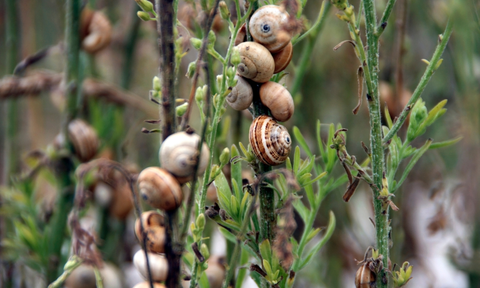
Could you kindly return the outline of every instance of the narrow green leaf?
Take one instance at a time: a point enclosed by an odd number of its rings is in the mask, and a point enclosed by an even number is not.
[[[447,147],[455,144],[461,140],[462,140],[463,137],[462,136],[449,140],[440,142],[436,142],[430,145],[429,149],[435,149]]]
[[[409,162],[404,171],[402,176],[395,188],[396,189],[401,186],[416,163],[424,153],[428,150],[432,143],[432,139],[428,139],[424,145],[419,149],[415,152],[412,158]],[[391,193],[395,192],[391,189]]]
[[[222,227],[219,227],[219,229],[223,236],[229,241],[233,243],[236,243],[237,241],[237,239],[235,235],[234,235],[226,229]]]
[[[315,207],[315,199],[313,187],[312,185],[308,185],[304,187],[306,194],[307,198],[309,201],[311,207]]]
[[[219,203],[220,208],[224,209],[230,216],[232,212],[232,211],[230,203],[231,196],[232,194],[230,188],[226,179],[223,173],[224,172],[220,172],[218,176],[215,178],[214,185],[216,186]]]
[[[300,163],[300,148],[297,146],[296,146],[294,155],[293,172],[296,174],[298,170]]]
[[[391,116],[389,112],[387,104],[386,106],[385,104],[384,113],[387,123],[388,127],[390,130],[393,125],[393,122],[391,118]],[[386,135],[385,133],[384,135]]]
[[[235,180],[240,191],[242,190],[242,168],[241,163],[240,161],[236,161],[238,162],[231,163],[231,178]],[[240,156],[237,147],[234,145],[232,145],[231,148],[231,156],[232,158]]]
[[[310,211],[303,203],[301,200],[302,199],[295,199],[297,200],[293,201],[293,205],[296,210],[299,214],[303,221],[306,222],[308,218]]]
[[[235,288],[241,288],[245,278],[247,270],[245,269],[239,269],[238,272],[237,278],[235,282]],[[244,250],[246,249],[242,249],[241,253],[240,262],[240,266],[243,266],[247,264],[249,259],[249,253]]]
[[[265,271],[267,274],[267,276],[270,276],[270,280],[273,280],[272,277],[273,279],[272,275],[273,277],[273,272],[270,264],[269,261],[268,261],[264,258],[262,262],[263,263],[263,267]]]
[[[311,156],[313,155],[304,138],[301,132],[297,126],[294,126],[293,129],[293,133],[295,137],[299,144],[309,157],[313,157]]]
[[[317,228],[312,230],[311,230],[309,234],[306,239],[306,241],[307,243],[317,235],[322,229],[321,228]]]
[[[335,149],[330,148],[330,147],[333,143],[333,139],[335,131],[334,124],[331,124],[330,126],[328,140],[326,150],[327,148],[327,157],[328,161],[326,170],[329,174],[331,172],[334,166],[335,162],[336,153]]]
[[[271,247],[270,243],[268,239],[266,239],[259,244],[259,250],[262,257],[262,259],[267,260],[269,263],[272,259],[272,254]]]
[[[229,215],[237,222],[241,222],[240,215],[240,205],[234,195],[231,195],[230,199],[230,203],[231,209],[232,214]]]
[[[305,184],[304,182],[305,187],[306,185],[310,185],[316,182],[321,179],[328,174],[326,173],[328,172],[324,172],[322,173],[313,179],[310,179],[312,180],[306,182]]]
[[[199,280],[198,283],[200,287],[201,288],[210,288],[210,286],[207,275],[205,274],[207,273],[202,273],[202,275],[201,275]]]
[[[240,202],[242,200],[242,196],[243,196],[238,187],[236,180],[232,177],[231,182],[232,180],[232,187],[234,188],[233,191],[234,189],[234,194],[238,202]]]
[[[244,147],[243,143],[239,142],[239,145],[242,152],[245,158],[247,158],[248,154],[248,150]]]
[[[287,157],[287,159],[285,163],[286,163],[286,169],[287,169],[293,172],[292,166],[291,162],[290,157]]]

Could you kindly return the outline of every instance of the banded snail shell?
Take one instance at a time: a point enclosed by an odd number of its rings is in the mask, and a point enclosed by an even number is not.
[[[144,230],[144,234],[141,233],[140,219],[136,219],[135,224],[135,233],[140,243],[142,243],[145,235],[146,237],[146,247],[148,251],[158,253],[164,253],[165,235],[165,229],[163,226],[163,222],[164,220],[162,215],[155,211],[149,211],[142,213],[141,218]]]
[[[292,58],[293,54],[293,46],[291,42],[289,42],[289,43],[285,48],[280,51],[271,55],[274,57],[275,67],[274,74],[278,73],[284,70],[289,64]]]
[[[237,85],[233,87],[231,93],[227,96],[226,100],[229,105],[234,109],[239,111],[247,109],[253,101],[253,91],[250,83],[242,77],[236,74],[235,78],[237,81]]]
[[[292,36],[282,28],[288,24],[288,13],[286,13],[282,7],[274,5],[265,5],[254,12],[249,22],[249,26],[250,32],[254,40],[267,48],[271,53],[275,53],[283,49],[289,42]]]
[[[270,117],[263,115],[256,118],[251,124],[249,134],[249,141],[257,158],[265,164],[273,166],[283,163],[288,157],[291,147],[291,138],[286,128],[278,123]]]
[[[99,145],[99,140],[96,132],[93,127],[88,124],[84,121],[80,119],[75,119],[69,123],[68,128],[69,138],[71,142],[73,147],[74,153],[78,159],[82,162],[87,162],[91,160],[97,153]],[[63,134],[59,134],[55,139],[53,145],[59,149],[63,147],[65,142],[65,137],[64,139]]]
[[[368,288],[375,287],[376,276],[374,272],[370,270],[369,266],[368,268],[368,263],[365,263],[357,270],[355,280],[355,284],[356,288]]]
[[[275,65],[273,58],[271,54],[265,47],[260,44],[253,42],[243,42],[237,46],[241,57],[241,62],[237,68],[237,72],[239,75],[252,80],[259,83],[263,83],[269,81],[272,76],[274,71]]]
[[[160,254],[156,254],[147,252],[152,280],[156,282],[165,281],[167,277],[168,269],[168,263],[166,257]],[[135,266],[145,279],[148,279],[148,274],[146,262],[145,252],[141,249],[136,252],[133,258],[133,262]]]
[[[179,184],[175,178],[168,172],[164,169],[156,167],[150,167],[143,170],[139,175],[137,181],[141,197],[153,207],[168,211],[176,209],[181,205],[183,198],[183,193]]]
[[[201,140],[199,135],[185,132],[177,132],[166,138],[162,144],[159,153],[160,163],[163,168],[175,176],[180,184],[186,183],[192,179],[198,151],[197,149],[199,140]],[[210,153],[207,145],[203,142],[202,151],[199,160],[200,162],[198,168],[198,175],[202,175],[205,170],[210,156]]]
[[[260,88],[260,93],[259,91],[261,101],[264,105],[270,109],[272,116],[275,120],[283,122],[289,120],[293,114],[294,110],[294,104],[293,99],[291,95],[287,89],[282,85],[275,82],[270,81],[263,84]]]

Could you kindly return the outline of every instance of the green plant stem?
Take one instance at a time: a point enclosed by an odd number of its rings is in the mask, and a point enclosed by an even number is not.
[[[411,97],[406,106],[405,106],[397,120],[384,138],[382,143],[385,144],[389,142],[393,137],[400,129],[404,123],[409,113],[424,90],[437,68],[438,70],[438,65],[440,58],[444,51],[451,35],[453,26],[452,21],[448,20],[446,27],[440,42],[437,46],[435,51],[420,81]]]
[[[382,186],[382,179],[384,172],[384,150],[382,144],[382,134],[379,93],[378,92],[378,73],[379,69],[378,64],[379,59],[378,42],[378,38],[376,35],[376,20],[374,0],[363,0],[366,25],[366,35],[368,48],[367,52],[368,60],[367,58],[368,69],[371,74],[371,79],[366,78],[368,90],[367,100],[369,109],[370,119],[370,134],[373,180],[375,185],[373,189],[374,197],[375,224],[376,230],[376,245],[379,252],[383,257],[383,265],[385,270],[388,267],[389,252],[388,239],[389,232],[388,213],[388,207],[382,200],[378,199],[379,193]],[[388,277],[384,269],[377,275],[377,287],[380,288],[388,287],[388,282],[384,284],[383,278]]]
[[[307,36],[307,42],[302,52],[302,54],[295,73],[295,77],[291,86],[290,92],[294,97],[300,90],[300,86],[302,85],[304,78],[308,65],[311,61],[311,56],[312,52],[324,23],[324,19],[331,7],[331,3],[328,1],[323,1],[320,12],[316,22],[312,28],[306,32],[301,36],[294,41],[297,43]]]
[[[120,85],[123,89],[128,90],[130,86],[132,77],[132,70],[133,70],[135,50],[139,33],[139,29],[141,20],[137,15],[137,11],[141,11],[137,4],[133,4],[132,15],[132,22],[127,33],[126,39],[124,47],[124,60]]]
[[[384,31],[386,27],[388,22],[387,22],[393,10],[396,0],[388,0],[387,4],[381,19],[377,28],[376,37],[380,37],[381,35]],[[405,1],[407,0],[403,0]]]

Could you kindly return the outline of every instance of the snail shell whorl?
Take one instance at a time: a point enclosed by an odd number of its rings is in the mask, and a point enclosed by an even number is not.
[[[284,48],[289,42],[291,38],[290,34],[283,29],[283,26],[288,23],[288,15],[280,6],[270,5],[266,5],[257,10],[252,16],[249,23],[250,33],[255,41],[265,46],[270,52],[275,53]]]
[[[278,123],[270,117],[262,115],[254,120],[250,127],[249,136],[249,140],[255,154],[259,160],[268,165],[274,166],[283,163],[288,157],[291,147],[291,138],[286,128]]]
[[[293,114],[294,110],[294,104],[293,99],[291,95],[287,89],[282,85],[275,82],[270,81],[263,84],[260,88],[260,93],[259,91],[261,101],[264,105],[270,109],[272,116],[275,120],[283,122],[289,120]]]
[[[246,78],[250,79],[256,82],[263,83],[268,81],[272,76],[274,71],[275,65],[273,58],[271,54],[265,47],[260,44],[253,42],[243,42],[237,46],[241,57],[241,62],[237,68],[237,73],[242,76]]]
[[[150,167],[143,170],[140,174],[137,181],[141,197],[153,207],[168,211],[176,209],[182,202],[183,198],[183,194],[179,184],[173,176],[164,169],[156,167]]]
[[[69,123],[68,127],[69,137],[74,149],[76,157],[82,162],[86,162],[92,159],[97,153],[99,142],[97,135],[94,129],[88,124],[84,121],[80,119],[75,119]]]
[[[229,105],[234,109],[239,111],[247,109],[251,104],[253,100],[253,91],[251,85],[242,77],[236,74],[235,78],[237,81],[237,86],[233,87],[231,93],[227,96],[226,100]]]
[[[289,64],[292,58],[293,54],[293,46],[291,42],[289,42],[289,43],[285,48],[278,52],[272,55],[274,59],[275,64],[275,68],[274,72],[275,74],[280,72],[284,70]]]
[[[198,143],[200,140],[200,136],[196,134],[181,132],[177,132],[166,138],[162,144],[159,153],[160,163],[163,168],[174,175],[181,184],[185,183],[192,179],[198,151],[197,150]],[[207,166],[210,154],[208,147],[205,142],[203,143],[202,150],[199,160],[198,175],[202,175]]]
[[[112,28],[110,22],[103,12],[95,11],[91,17],[91,19],[87,29],[87,33],[86,37],[82,41],[82,48],[89,53],[93,54],[103,49],[110,44],[112,32]]]

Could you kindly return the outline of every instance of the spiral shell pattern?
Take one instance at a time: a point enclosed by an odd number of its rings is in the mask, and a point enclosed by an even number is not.
[[[259,160],[268,165],[274,166],[283,163],[287,158],[291,149],[291,138],[286,128],[278,123],[270,117],[263,115],[254,120],[250,127],[249,136],[250,145],[251,145],[256,156]]]
[[[283,26],[287,24],[288,20],[288,14],[281,7],[274,5],[266,5],[255,11],[250,20],[249,25],[250,33],[255,41],[265,46],[270,52],[275,53],[283,49],[289,42],[291,38],[290,34],[283,29]]]
[[[150,167],[143,170],[140,174],[137,181],[141,197],[153,207],[168,211],[176,209],[181,203],[183,199],[183,193],[177,180],[169,173],[165,170],[157,167]]]
[[[76,155],[81,162],[87,162],[93,158],[96,154],[99,146],[99,142],[97,134],[93,127],[92,127],[84,121],[80,119],[75,119],[69,123],[68,127],[69,137],[71,141]]]

